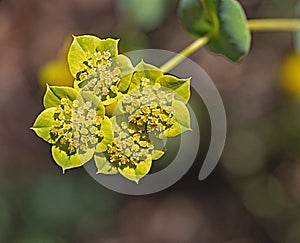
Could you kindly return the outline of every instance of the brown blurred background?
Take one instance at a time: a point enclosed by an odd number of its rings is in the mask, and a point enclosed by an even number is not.
[[[284,61],[293,51],[293,35],[289,33],[255,33],[250,54],[239,64],[234,64],[203,49],[192,55],[192,59],[200,65],[211,77],[222,95],[228,118],[228,137],[224,153],[216,170],[204,181],[198,181],[197,177],[209,140],[209,126],[204,117],[201,127],[204,136],[197,162],[183,179],[165,191],[149,196],[126,196],[109,191],[98,184],[82,169],[70,170],[64,176],[52,160],[49,145],[40,140],[29,128],[42,108],[43,91],[38,80],[42,68],[50,61],[66,58],[63,46],[68,46],[72,35],[93,34],[103,38],[110,37],[120,38],[120,52],[146,48],[157,48],[178,52],[191,42],[192,38],[182,29],[176,13],[177,0],[62,0],[39,1],[35,0],[0,0],[0,219],[0,242],[43,242],[159,242],[240,243],[273,242],[296,243],[300,241],[300,96],[287,94],[280,84],[280,71]],[[249,18],[272,17],[293,17],[296,1],[264,0],[242,1]],[[205,111],[199,99],[199,108],[205,118]],[[300,60],[299,70],[294,68],[295,78],[300,72]]]

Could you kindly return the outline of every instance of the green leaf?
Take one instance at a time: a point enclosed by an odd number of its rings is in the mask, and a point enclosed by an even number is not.
[[[186,106],[183,102],[175,100],[172,102],[172,106],[174,110],[174,116],[181,126],[187,128],[185,129],[190,130],[190,115],[188,110]]]
[[[115,116],[121,113],[122,112],[119,108],[119,103],[121,102],[115,102],[110,104],[106,106],[105,107],[105,114],[109,117]],[[120,101],[122,98],[122,96],[120,92],[118,95],[118,100]]]
[[[104,155],[95,155],[94,157],[96,166],[98,169],[97,174],[117,174],[118,172],[117,168],[112,165],[106,158]]]
[[[211,51],[225,56],[236,63],[238,61],[249,52],[251,41],[250,31],[247,25],[247,19],[244,11],[240,4],[235,0],[181,0],[179,8],[179,13],[183,24],[187,31],[196,37],[210,36],[210,39],[207,45]]]
[[[181,0],[178,8],[181,21],[186,30],[194,36],[199,37],[205,36],[217,32],[218,19],[216,14],[217,4],[217,0]]]
[[[142,78],[146,78],[150,80],[150,84],[153,85],[157,79],[163,75],[163,72],[158,68],[150,64],[145,63],[143,60],[138,64],[136,65],[134,74],[133,74],[129,90],[131,90],[140,85],[141,80]]]
[[[176,100],[175,99],[172,103],[172,107],[174,111],[174,116],[176,120],[175,124],[173,125],[162,134],[161,133],[160,138],[167,137],[174,137],[186,131],[191,131],[190,124],[190,115],[188,110],[186,106],[183,102]]]
[[[251,42],[251,38],[250,31],[247,25],[247,19],[243,9],[237,1],[233,0],[219,0],[218,10],[219,26],[219,34],[211,39],[208,44],[211,51],[221,54],[233,61],[236,62],[238,61],[249,52]]]
[[[107,99],[103,101],[102,101],[105,106],[111,105],[112,104],[116,102],[117,102],[118,98],[118,96],[115,96],[117,97]]]
[[[100,45],[97,46],[97,51],[101,51],[101,52],[109,50],[111,54],[111,57],[114,57],[118,55],[118,47],[119,39],[116,39],[108,38],[106,39],[101,39],[100,41]]]
[[[117,131],[120,130],[120,127],[117,120],[118,120],[119,117],[125,117],[122,115],[117,115],[119,116],[114,116],[110,118],[111,123],[112,125],[112,129],[113,131]]]
[[[55,107],[59,105],[60,105],[61,101],[62,98],[66,98],[72,101],[73,101],[78,98],[79,93],[73,88],[69,87],[53,86],[48,86],[47,84],[47,89],[45,94],[44,97],[43,103],[45,108]]]
[[[88,60],[88,57],[93,54],[96,50],[97,47],[100,43],[100,39],[94,36],[86,35],[82,36],[73,36],[73,41],[69,50],[68,57],[69,68],[71,73],[74,78],[77,78],[77,73],[81,71],[83,63]]]
[[[153,151],[151,156],[152,160],[157,160],[161,158],[165,153],[164,151],[158,150],[153,150]]]
[[[55,107],[46,109],[40,113],[31,129],[40,137],[46,141],[52,144],[56,143],[55,142],[51,137],[50,134],[50,130],[54,122],[54,119]]]
[[[92,103],[92,108],[95,108],[96,110],[97,115],[104,117],[105,115],[105,108],[103,102],[99,101],[98,97],[93,94],[93,92],[89,91],[82,91],[78,97],[77,100],[80,102],[79,105],[84,105],[84,103],[88,102],[88,101]]]
[[[137,183],[138,185],[139,180],[143,177],[148,174],[151,168],[152,164],[152,160],[151,159],[147,159],[144,161],[140,161],[138,165],[137,165],[135,169],[127,167],[123,169],[118,169],[119,173],[126,178]]]
[[[73,77],[77,79],[77,73],[81,71],[83,63],[88,60],[89,56],[96,52],[96,51],[100,51],[102,52],[107,50],[110,51],[112,57],[116,56],[118,53],[118,44],[119,40],[112,39],[110,38],[101,40],[101,39],[95,36],[89,35],[85,35],[81,36],[77,36],[79,37],[73,36],[73,38],[74,38],[69,51],[68,56],[68,60],[70,71]]]
[[[101,132],[103,132],[104,136],[102,140],[99,144],[97,144],[96,148],[96,152],[102,152],[106,150],[107,149],[107,145],[112,143],[113,141],[113,133],[112,126],[111,122],[109,118],[105,116],[102,122],[101,127]]]
[[[69,155],[58,147],[54,145],[52,147],[52,154],[55,161],[62,169],[64,174],[65,172],[65,170],[68,169],[79,167],[83,165],[87,162],[93,157],[94,151],[92,150],[88,150],[88,152],[84,154],[80,154],[76,153],[73,155]]]
[[[112,129],[114,132],[118,132],[122,130],[121,125],[122,122],[128,123],[128,114],[121,114],[123,113],[119,114],[110,118],[111,123],[112,125]]]
[[[129,58],[124,55],[118,55],[112,59],[112,69],[115,67],[119,67],[121,71],[120,75],[121,77],[121,79],[118,85],[118,87],[121,92],[125,92],[128,88],[130,84],[132,78],[133,72],[134,71],[133,66]]]
[[[174,76],[168,75],[164,75],[160,77],[159,77],[156,82],[161,84],[163,86],[176,92],[177,96],[177,99],[182,100],[186,103],[187,103],[190,97],[190,78],[188,79],[180,79]]]
[[[159,151],[164,151],[162,152],[166,151],[165,144],[166,141],[163,141],[165,140],[160,138],[156,135],[158,134],[155,134],[151,132],[150,131],[149,137],[151,144],[152,146],[153,144],[154,150]]]
[[[184,132],[183,131],[183,130],[180,125],[179,122],[176,121],[175,124],[174,124],[169,128],[164,131],[164,132],[159,135],[159,138],[172,137],[174,137],[179,135]]]

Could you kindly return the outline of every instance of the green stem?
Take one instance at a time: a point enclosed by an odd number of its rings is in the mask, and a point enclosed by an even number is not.
[[[202,47],[209,41],[209,37],[202,37],[200,38],[199,38],[193,42],[178,54],[169,60],[159,68],[164,72],[167,72],[174,68],[176,66],[181,62],[187,57]]]
[[[300,32],[300,19],[256,19],[252,20],[248,20],[248,26],[251,31],[295,31],[299,30]],[[181,62],[187,57],[205,45],[209,41],[209,37],[208,36],[199,38],[192,43],[178,54],[169,60],[159,68],[164,72],[168,72],[176,66]]]
[[[295,31],[300,30],[300,19],[255,19],[253,20],[248,20],[248,26],[251,31]]]

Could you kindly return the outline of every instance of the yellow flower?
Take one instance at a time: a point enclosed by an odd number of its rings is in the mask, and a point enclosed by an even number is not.
[[[102,56],[100,51],[94,53],[94,57],[98,60],[102,59]]]
[[[61,104],[64,105],[68,104],[68,99],[64,98],[61,99]]]
[[[73,101],[73,105],[76,109],[79,105],[79,101],[78,100],[75,100]]]
[[[58,130],[58,135],[60,136],[64,134],[64,131],[62,130]]]
[[[80,133],[84,135],[86,135],[90,132],[85,128],[81,128]]]
[[[72,133],[70,132],[66,134],[65,137],[67,140],[72,140]]]
[[[60,113],[58,116],[59,121],[60,120],[63,120],[65,117],[63,113]]]
[[[102,131],[98,130],[96,133],[97,136],[99,137],[103,137],[104,135]]]
[[[86,80],[87,78],[87,74],[85,73],[81,73],[79,76],[80,81]]]
[[[101,118],[103,117],[97,116],[95,122],[96,127],[97,126],[101,125],[103,119]]]
[[[113,93],[117,93],[119,91],[117,87],[113,85],[111,86],[111,90]]]
[[[141,81],[142,86],[145,86],[150,84],[150,80],[147,78],[143,77],[142,76]]]
[[[300,54],[296,53],[292,53],[287,56],[283,62],[280,69],[280,83],[283,90],[288,94],[295,97],[300,97]]]
[[[104,51],[103,53],[103,57],[106,61],[107,60],[111,57],[111,53],[107,50],[108,51]]]
[[[150,144],[146,141],[141,141],[139,142],[140,146],[144,147],[148,147],[149,145]]]
[[[135,133],[133,136],[134,141],[139,141],[140,139],[140,134],[139,133]]]

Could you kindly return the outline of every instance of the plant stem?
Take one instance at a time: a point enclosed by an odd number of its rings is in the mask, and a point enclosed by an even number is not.
[[[209,38],[210,37],[203,37],[199,38],[193,42],[183,50],[165,63],[160,68],[163,72],[167,72],[174,68],[176,66],[181,62],[187,57],[202,47],[208,42]]]
[[[248,26],[251,31],[295,31],[299,30],[300,32],[300,19],[256,19],[252,20],[248,20]],[[160,67],[160,68],[163,72],[167,72],[174,68],[176,66],[181,62],[187,57],[205,45],[209,41],[209,37],[207,35],[206,37],[202,37],[197,39],[178,54],[173,57]]]
[[[255,19],[253,20],[248,20],[248,26],[251,31],[293,31],[300,30],[300,19]]]

